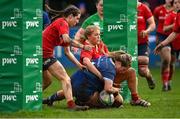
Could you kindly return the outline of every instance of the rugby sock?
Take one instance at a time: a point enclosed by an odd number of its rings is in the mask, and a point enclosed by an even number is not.
[[[73,100],[71,100],[67,102],[68,108],[74,108],[75,106],[75,104]]]
[[[56,93],[49,97],[49,99],[53,102],[59,100],[59,98],[57,94],[57,91]]]
[[[49,98],[52,102],[57,101],[64,99],[64,96],[63,96],[59,94],[58,96],[57,91],[56,93],[49,97]]]
[[[169,71],[166,71],[162,72],[162,80],[164,85],[167,85],[168,83],[170,72]]]
[[[57,101],[58,96],[57,93],[55,93],[49,97],[50,100],[54,102],[56,99]]]
[[[170,65],[170,71],[168,80],[170,81],[172,78],[174,71],[175,68],[174,65]]]
[[[132,95],[131,93],[132,100],[134,100],[135,101],[139,99],[139,97],[137,93],[133,93]]]

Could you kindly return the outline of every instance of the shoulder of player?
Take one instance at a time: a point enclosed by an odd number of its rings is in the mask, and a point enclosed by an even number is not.
[[[150,10],[148,6],[147,5],[142,3],[141,6],[142,4],[142,9],[149,10]]]

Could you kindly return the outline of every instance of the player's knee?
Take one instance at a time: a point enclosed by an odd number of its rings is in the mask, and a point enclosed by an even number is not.
[[[162,64],[162,68],[165,69],[170,65],[170,62],[169,61],[165,59],[166,60],[163,60]]]
[[[148,66],[146,65],[139,65],[139,70],[138,71],[140,76],[146,76],[146,75],[148,71]]]

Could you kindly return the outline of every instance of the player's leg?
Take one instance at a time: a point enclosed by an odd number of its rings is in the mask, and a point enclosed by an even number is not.
[[[145,100],[141,99],[138,93],[137,88],[138,84],[136,78],[136,71],[132,68],[130,68],[127,72],[126,76],[127,75],[128,86],[131,92],[132,99],[131,102],[132,105],[136,105],[139,106],[137,105],[147,107],[151,105],[150,102],[149,102]]]
[[[171,50],[171,58],[170,67],[170,71],[168,81],[168,90],[171,90],[171,83],[173,74],[175,70],[176,54],[177,53],[173,50]]]
[[[130,89],[132,100],[131,99],[131,104],[133,105],[146,106],[144,107],[150,106],[150,103],[149,102],[142,99],[140,97],[137,90],[137,85],[138,85],[136,77],[136,72],[133,68],[129,68],[126,72],[122,73],[118,73],[116,76],[115,81],[114,79],[115,83],[114,86],[118,86],[118,82],[119,84],[125,80],[127,80],[128,84],[128,88]]]
[[[52,75],[48,72],[50,71],[46,70],[44,71],[43,72],[43,90],[44,90],[53,82],[51,81]]]
[[[43,90],[44,90],[53,82],[51,80],[52,76],[50,72],[48,70],[49,66],[53,64],[53,63],[57,61],[57,59],[53,58],[43,58]]]
[[[89,107],[83,106],[85,107],[76,106],[73,100],[72,91],[71,83],[70,82],[70,78],[67,74],[64,68],[60,62],[57,61],[54,63],[50,66],[49,65],[48,71],[56,78],[60,81],[61,81],[63,90],[65,92],[64,95],[67,101],[67,104],[69,109],[80,110],[84,110],[88,108]]]
[[[171,53],[171,48],[166,46],[167,47],[163,47],[160,52],[161,62],[162,62],[161,71],[161,78],[163,83],[163,87],[162,90],[164,91],[168,91],[168,81],[170,73],[170,68],[171,56],[170,51]]]
[[[74,89],[75,97],[78,92],[78,90],[83,90],[79,88],[81,87],[81,85],[83,82],[85,77],[84,76],[84,72],[81,70],[76,71],[71,77],[71,81],[72,89],[73,91]],[[52,106],[55,101],[59,101],[65,99],[64,91],[62,90],[55,92],[54,94],[45,99],[43,99],[43,104],[47,104],[48,106]]]
[[[43,99],[43,104],[47,104],[48,106],[52,106],[55,101],[59,101],[65,99],[64,93],[63,90],[61,90],[57,92],[50,96],[45,99]]]
[[[150,89],[154,89],[155,87],[155,82],[150,71],[148,67],[149,63],[148,51],[148,47],[147,44],[141,44],[143,45],[138,45],[138,72],[140,76],[145,77],[148,83],[148,85]]]
[[[167,91],[168,89],[168,81],[170,73],[170,69],[171,55],[171,48],[169,46],[165,46],[160,50],[161,66],[161,78],[163,85],[162,89],[163,91]],[[165,40],[167,36],[163,35],[158,33],[157,36],[158,36],[157,39],[157,44],[158,44],[164,40],[164,38]]]

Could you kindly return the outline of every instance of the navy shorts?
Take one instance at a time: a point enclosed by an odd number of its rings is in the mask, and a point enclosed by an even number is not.
[[[168,36],[157,32],[156,35],[157,33],[157,40],[156,45],[157,45],[166,39]],[[169,44],[165,46],[171,46]]]
[[[97,76],[96,76],[90,72],[86,70],[79,70],[75,72],[71,77],[71,81],[73,96],[75,96],[78,101],[83,102],[87,102],[94,93],[95,92],[99,91],[98,92],[102,91],[104,87],[104,83],[100,80],[99,80]]]
[[[149,54],[149,49],[148,44],[139,44],[138,47],[138,56],[148,56]]]
[[[43,71],[48,70],[49,66],[50,66],[57,61],[57,59],[53,57],[49,58],[43,58]]]

